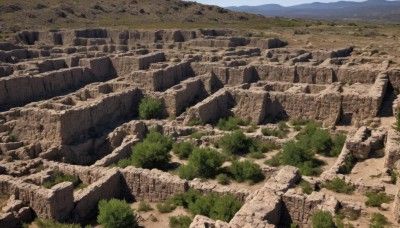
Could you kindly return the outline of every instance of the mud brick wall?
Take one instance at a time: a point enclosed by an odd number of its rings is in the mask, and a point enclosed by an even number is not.
[[[257,77],[261,80],[276,81],[282,81],[290,83],[291,82],[295,82],[295,74],[296,70],[295,66],[275,65],[258,65],[260,66],[256,66]]]
[[[188,190],[188,184],[185,180],[181,180],[179,177],[171,175],[155,169],[149,170],[131,167],[128,167],[119,171],[121,172],[128,189],[128,194],[134,197],[138,201],[144,200],[152,202],[162,202],[168,198],[176,194],[182,194]]]
[[[48,72],[32,76],[5,77],[0,79],[0,105],[12,106],[25,104],[25,103],[55,96],[69,90],[77,89],[91,82],[97,81],[96,77],[92,73],[89,68],[76,67],[75,68],[63,69],[56,71]]]
[[[152,63],[163,62],[165,61],[165,57],[164,53],[151,53],[146,55],[140,56],[121,56],[115,57],[111,59],[113,66],[117,73],[117,75],[122,76],[130,73],[137,70],[145,70],[149,68]]]
[[[250,118],[254,122],[258,124],[262,123],[265,119],[267,110],[267,106],[268,92],[259,90],[233,90],[231,92],[233,99],[235,102],[234,114],[242,119],[246,119]]]
[[[306,66],[298,65],[300,66],[296,66],[297,79],[296,81],[300,83],[319,84],[330,84],[336,81],[336,76],[334,71],[332,67],[314,66]]]
[[[73,207],[73,188],[72,184],[64,183],[59,184],[55,186],[51,189],[47,189],[31,184],[23,182],[21,180],[8,176],[0,175],[0,191],[7,194],[14,195],[26,205],[32,208],[32,210],[36,213],[38,217],[45,219],[65,220],[69,218],[69,214]]]
[[[400,161],[400,141],[399,143],[398,139],[400,136],[398,132],[396,130],[392,129],[388,129],[388,133],[386,142],[385,147],[385,162],[384,167],[387,168],[393,169],[397,169],[396,165],[398,161],[399,159]]]

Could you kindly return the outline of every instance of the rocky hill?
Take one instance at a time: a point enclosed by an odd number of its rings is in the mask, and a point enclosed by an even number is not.
[[[400,1],[374,0],[367,0],[369,1],[362,2],[342,1],[330,3],[321,3],[317,2],[309,4],[304,4],[287,7],[285,7],[275,4],[269,4],[258,6],[250,6],[228,7],[227,8],[235,11],[242,12],[255,13],[270,16],[280,16],[298,18],[332,20],[368,21],[371,22],[385,22],[400,23]]]
[[[19,1],[9,0],[0,0],[0,27],[2,32],[15,32],[23,29],[60,28],[108,27],[127,27],[132,28],[165,27],[189,27],[193,22],[207,24],[235,23],[253,20],[260,20],[265,19],[263,16],[234,12],[215,6],[210,6],[177,0],[116,0],[112,1],[102,0],[93,1],[89,0],[74,0],[68,1],[52,0]]]

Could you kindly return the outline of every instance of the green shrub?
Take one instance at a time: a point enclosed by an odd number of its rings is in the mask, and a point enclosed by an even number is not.
[[[312,224],[313,228],[334,228],[335,226],[332,215],[328,212],[322,211],[315,211],[312,217]]]
[[[188,142],[180,142],[182,143],[178,143],[174,144],[173,149],[174,154],[175,154],[181,159],[187,159],[190,155],[194,149],[195,147],[192,143]]]
[[[97,222],[99,223],[105,228],[121,228],[134,227],[138,227],[138,222],[137,224],[136,216],[131,209],[128,203],[123,200],[112,199],[108,201],[104,200],[101,200],[98,205],[99,215],[98,213]]]
[[[163,102],[159,99],[149,98],[145,98],[143,99],[142,99],[139,105],[139,116],[141,119],[145,119],[145,120],[162,118],[163,111],[164,107]]]
[[[300,165],[298,164],[303,164],[304,162],[312,160],[314,156],[312,152],[303,145],[294,141],[288,141],[290,142],[286,143],[282,150],[281,157],[281,163],[285,165],[298,166]]]
[[[396,118],[396,122],[395,129],[400,132],[400,109],[397,109]]]
[[[164,136],[160,133],[153,129],[152,128],[144,141],[134,146],[132,151],[131,160],[132,164],[137,167],[145,168],[149,169],[156,168],[161,168],[165,166],[169,162],[171,157],[170,153],[169,153],[172,147],[172,138]]]
[[[270,159],[269,159],[264,162],[265,164],[273,167],[277,167],[281,165],[279,156],[277,155],[274,156]]]
[[[367,206],[372,207],[380,207],[382,203],[387,203],[391,201],[391,198],[385,193],[378,193],[372,192],[368,192],[365,194],[368,198],[368,199],[365,203]]]
[[[387,225],[389,224],[386,217],[383,215],[379,213],[373,213],[370,222],[370,228],[383,228]]]
[[[343,167],[342,167],[341,171],[343,174],[347,174],[351,173],[352,170],[356,163],[356,160],[350,152],[348,155],[346,155]]]
[[[162,213],[169,213],[175,210],[177,206],[172,200],[165,200],[167,201],[163,201],[165,202],[161,204],[157,204],[156,206],[159,212]]]
[[[350,184],[339,178],[336,178],[331,181],[325,183],[321,186],[323,187],[338,193],[350,194],[354,191],[354,187]]]
[[[224,185],[229,185],[230,183],[230,178],[225,174],[220,174],[216,176],[216,178],[219,184]]]
[[[263,153],[259,152],[252,152],[247,155],[248,158],[259,159],[265,158],[265,155]]]
[[[36,219],[34,222],[37,227],[40,228],[80,228],[82,227],[78,224],[72,224],[60,223],[60,222],[48,219],[46,220]]]
[[[333,147],[330,154],[335,157],[339,156],[345,143],[346,139],[346,135],[341,134],[337,134],[333,139],[334,146]]]
[[[292,119],[289,121],[291,125],[296,126],[302,126],[306,125],[309,121],[308,120],[298,119]]]
[[[400,174],[394,171],[391,171],[391,182],[392,184],[396,184],[397,183],[398,175]]]
[[[227,119],[222,119],[224,118],[219,119],[219,120],[216,127],[221,130],[226,131],[231,131],[235,130],[240,129],[240,126],[246,126],[250,124],[250,121],[248,120],[243,120],[237,117],[230,117]]]
[[[327,131],[320,129],[316,129],[312,135],[309,141],[310,142],[310,146],[313,150],[315,152],[321,154],[325,156],[333,156],[331,153],[334,144],[331,135]]]
[[[125,158],[127,159],[122,159],[117,162],[116,166],[122,168],[126,168],[128,166],[132,165],[131,159],[129,158]]]
[[[222,137],[219,143],[219,144],[226,154],[247,154],[250,150],[251,145],[252,146],[253,142],[254,141],[248,138],[247,138],[241,130],[238,130],[231,133],[232,134],[227,134]]]
[[[145,212],[152,211],[153,209],[149,204],[149,203],[142,201],[141,201],[138,206],[138,207],[137,211],[141,212]]]
[[[302,192],[308,195],[312,193],[314,189],[313,188],[309,182],[303,180],[300,182],[300,186],[302,190]]]
[[[200,139],[207,134],[200,132],[195,132],[191,134],[190,137],[191,138],[196,139]]]
[[[258,129],[257,124],[253,123],[251,123],[249,128],[246,129],[247,134],[248,133],[252,133],[256,131]]]
[[[204,125],[203,121],[200,119],[196,119],[189,121],[187,124],[187,126],[191,126]]]
[[[180,215],[178,216],[170,217],[169,220],[169,227],[172,228],[189,228],[190,224],[191,224],[193,219],[191,217],[182,215]]]
[[[218,173],[221,166],[225,160],[221,154],[214,150],[206,148],[196,148],[189,157],[189,161],[187,165],[183,165],[178,169],[179,175],[182,178],[190,180],[196,177],[210,178],[215,176]]]
[[[281,138],[281,139],[286,137],[287,133],[286,132],[281,130],[277,130],[265,128],[264,127],[261,131],[264,136],[272,136],[276,137]]]
[[[229,168],[230,173],[232,174],[236,181],[241,182],[248,180],[254,183],[261,182],[264,178],[264,174],[263,176],[262,171],[259,165],[255,163],[248,160],[244,160],[246,161],[233,161],[231,166]]]
[[[278,124],[278,129],[282,131],[287,131],[289,127],[286,123],[285,121],[279,121]]]
[[[232,219],[236,212],[241,208],[242,204],[237,200],[235,198],[232,194],[229,194],[224,196],[220,196],[213,194],[207,194],[209,195],[202,196],[196,199],[193,203],[189,204],[189,209],[193,214],[198,215],[203,215],[211,218],[215,220],[220,220],[228,222]]]
[[[72,182],[75,189],[81,184],[81,183],[80,179],[74,176],[57,171],[54,171],[51,176],[51,177],[53,180],[45,182],[43,185],[44,187],[49,189],[58,184],[64,182]]]

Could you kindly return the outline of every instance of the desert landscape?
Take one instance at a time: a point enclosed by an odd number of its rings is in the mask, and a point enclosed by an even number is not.
[[[180,227],[250,228],[257,227],[312,227],[316,228],[385,227],[400,227],[400,184],[398,177],[400,170],[400,47],[400,27],[395,24],[375,24],[276,18],[230,11],[220,7],[176,0],[154,1],[72,1],[68,4],[52,0],[28,1],[21,3],[5,0],[0,2],[0,129],[0,227],[72,227]]]

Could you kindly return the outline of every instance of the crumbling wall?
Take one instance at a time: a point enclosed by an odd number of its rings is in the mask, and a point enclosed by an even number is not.
[[[387,140],[386,139],[385,150],[385,162],[384,167],[386,168],[398,170],[400,169],[400,164],[399,166],[398,162],[400,159],[400,143],[398,140],[400,136],[400,134],[394,129],[388,129]]]
[[[235,107],[233,110],[234,115],[239,117],[243,119],[251,119],[255,123],[260,124],[265,120],[267,109],[267,104],[268,92],[259,90],[234,90],[231,92],[234,102],[235,100]]]
[[[128,189],[128,194],[134,197],[137,201],[162,202],[168,198],[176,194],[182,194],[187,191],[188,185],[186,181],[182,180],[178,177],[155,169],[151,170],[141,169],[142,168],[127,167],[127,168],[120,170],[124,179],[124,181]]]
[[[118,56],[111,59],[113,67],[118,75],[121,76],[126,75],[133,72],[134,71],[141,70],[145,70],[149,69],[149,68],[152,63],[162,62],[166,61],[164,53],[160,52],[155,52],[157,53],[150,53],[146,55],[140,56]]]

